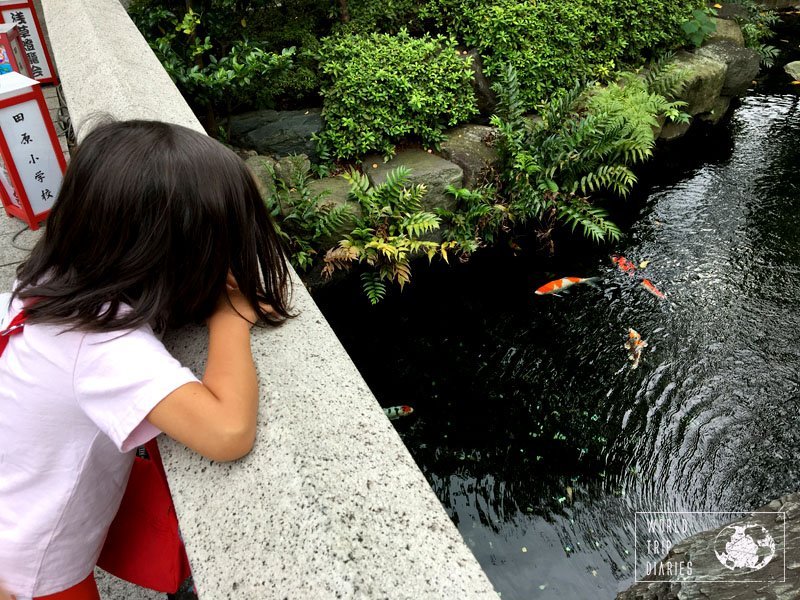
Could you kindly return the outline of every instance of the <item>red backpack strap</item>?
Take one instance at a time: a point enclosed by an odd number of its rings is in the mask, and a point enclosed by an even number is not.
[[[27,316],[24,309],[18,313],[4,330],[0,331],[0,356],[4,352],[11,336],[21,332],[24,326]]]

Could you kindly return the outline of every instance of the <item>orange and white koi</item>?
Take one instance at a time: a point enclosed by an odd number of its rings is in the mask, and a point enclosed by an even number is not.
[[[628,358],[632,363],[631,368],[634,369],[638,368],[643,349],[648,346],[647,342],[643,340],[640,334],[635,330],[629,327],[628,338],[623,347],[629,351]]]
[[[599,279],[598,277],[585,278],[575,277],[564,277],[548,282],[535,290],[535,294],[538,295],[554,294],[565,290],[573,285],[585,283],[593,286]]]
[[[411,406],[405,405],[396,406],[385,408],[383,410],[388,419],[393,420],[403,417],[408,416],[414,412],[414,410]]]
[[[623,256],[619,255],[612,255],[611,258],[612,263],[616,265],[620,270],[627,273],[632,276],[634,271],[636,270],[636,266],[634,263]]]
[[[655,296],[660,299],[664,299],[666,298],[665,294],[658,290],[652,282],[648,279],[643,279],[641,282],[642,287],[644,287],[647,291]]]

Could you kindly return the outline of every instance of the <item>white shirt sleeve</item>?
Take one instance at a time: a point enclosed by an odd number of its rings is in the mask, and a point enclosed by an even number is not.
[[[121,452],[126,452],[154,438],[161,432],[146,420],[147,414],[165,397],[184,384],[198,381],[194,374],[171,356],[149,326],[144,326],[137,329],[120,332],[86,334],[78,350],[73,375],[73,387],[78,405],[87,415],[114,443]]]

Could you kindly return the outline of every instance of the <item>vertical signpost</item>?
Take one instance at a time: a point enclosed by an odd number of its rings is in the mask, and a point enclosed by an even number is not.
[[[38,82],[15,72],[0,75],[0,155],[3,161],[0,170],[0,195],[7,214],[20,218],[33,229],[38,229],[40,223],[45,219],[57,196],[66,166],[66,162]]]
[[[31,77],[41,83],[56,83],[56,78],[49,52],[46,46],[43,32],[37,15],[32,0],[0,0],[0,21],[16,25],[18,30],[23,49],[27,56],[31,70]]]

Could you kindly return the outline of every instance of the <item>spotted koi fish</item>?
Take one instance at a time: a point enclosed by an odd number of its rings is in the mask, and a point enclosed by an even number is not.
[[[559,279],[548,282],[535,290],[535,295],[542,295],[558,293],[574,285],[583,283],[593,285],[600,279],[597,277],[586,278],[572,277],[564,277]]]
[[[396,406],[385,408],[383,410],[388,419],[393,420],[403,417],[408,416],[414,412],[414,410],[411,406],[405,405]]]
[[[629,327],[628,338],[624,346],[629,352],[628,359],[632,362],[631,369],[637,369],[640,361],[643,349],[648,346],[647,342],[643,340],[640,334],[635,330]]]
[[[643,279],[641,282],[642,287],[643,287],[650,293],[660,299],[664,299],[666,298],[665,294],[658,290],[652,282],[648,279]]]
[[[611,258],[612,263],[616,265],[620,270],[632,276],[634,271],[636,270],[636,266],[634,263],[623,256],[617,255],[612,255]]]

